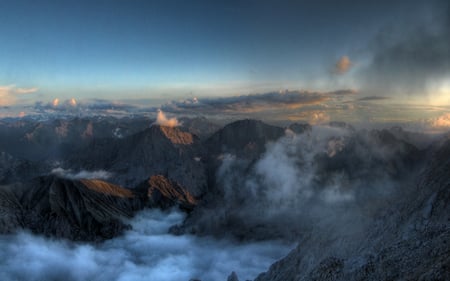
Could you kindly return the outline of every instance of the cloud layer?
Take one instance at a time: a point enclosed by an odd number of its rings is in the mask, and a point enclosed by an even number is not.
[[[243,114],[247,113],[259,113],[269,111],[284,110],[292,110],[299,109],[303,107],[318,105],[322,104],[337,96],[342,96],[354,94],[354,90],[341,90],[330,92],[306,91],[307,90],[297,91],[289,91],[285,91],[264,93],[260,94],[234,96],[230,97],[193,99],[176,102],[176,101],[167,104],[162,108],[166,111],[177,112],[194,112],[208,114],[225,113],[234,114],[239,113]]]
[[[269,265],[286,254],[294,245],[288,246],[275,241],[241,244],[236,244],[226,240],[217,240],[207,237],[201,238],[190,236],[174,236],[167,233],[169,227],[182,221],[183,215],[177,212],[165,213],[155,210],[139,213],[130,223],[134,227],[123,236],[105,242],[101,244],[86,244],[72,243],[65,241],[48,239],[26,233],[21,233],[17,235],[0,236],[0,248],[4,257],[0,262],[0,280],[21,280],[36,281],[40,280],[95,281],[124,280],[143,281],[151,280],[166,281],[186,281],[197,278],[206,281],[225,280],[232,271],[236,271],[242,280],[253,279],[261,272],[267,269]]]

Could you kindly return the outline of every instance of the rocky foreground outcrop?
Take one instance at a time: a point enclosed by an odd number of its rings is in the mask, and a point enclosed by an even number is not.
[[[405,186],[400,195],[391,199],[385,210],[365,219],[371,222],[364,228],[330,225],[330,229],[314,229],[306,235],[299,237],[299,245],[286,257],[272,265],[269,270],[258,277],[255,281],[340,280],[450,280],[450,143],[450,139],[434,146],[433,155],[416,183],[411,186]]]

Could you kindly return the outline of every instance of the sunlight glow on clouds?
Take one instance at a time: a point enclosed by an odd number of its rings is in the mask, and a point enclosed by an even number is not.
[[[21,95],[34,93],[34,92],[38,91],[38,88],[32,87],[34,88],[19,88],[14,85],[8,85],[4,86],[0,86],[0,106],[8,106],[16,104]]]
[[[431,126],[435,128],[442,129],[446,129],[450,128],[450,113],[445,113],[447,114],[444,114],[435,119],[431,122]]]
[[[336,74],[344,74],[350,70],[352,68],[353,64],[349,57],[347,56],[343,56],[336,62],[334,70],[335,75]]]
[[[157,118],[154,124],[163,126],[172,127],[176,127],[181,125],[179,121],[174,117],[175,118],[167,118],[163,111],[161,110],[159,110],[157,116]]]

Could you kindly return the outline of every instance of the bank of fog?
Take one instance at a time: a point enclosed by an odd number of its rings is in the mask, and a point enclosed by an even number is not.
[[[255,278],[260,272],[264,271],[275,261],[285,255],[295,245],[287,245],[277,241],[268,241],[260,243],[237,244],[227,240],[219,240],[206,237],[200,238],[188,235],[174,236],[166,233],[171,225],[181,223],[185,216],[176,210],[169,213],[153,210],[148,210],[138,214],[130,222],[133,228],[123,236],[110,240],[98,245],[77,243],[46,238],[26,233],[4,236],[0,236],[0,248],[3,258],[0,262],[0,280],[66,280],[70,281],[95,280],[136,280],[187,281],[193,278],[197,278],[203,281],[226,280],[231,271],[236,271],[243,280]]]
[[[294,242],[312,228],[320,228],[329,233],[362,231],[368,224],[372,216],[393,198],[399,186],[404,186],[404,173],[412,173],[407,163],[415,163],[407,157],[418,154],[410,152],[415,148],[398,140],[391,140],[388,132],[372,131],[356,131],[350,128],[317,126],[301,135],[287,130],[286,135],[277,141],[268,144],[266,152],[255,162],[236,155],[225,154],[220,156],[221,164],[217,172],[216,190],[218,194],[206,208],[198,209],[188,222],[196,232],[221,235],[225,228],[235,236],[251,240],[281,237]]]

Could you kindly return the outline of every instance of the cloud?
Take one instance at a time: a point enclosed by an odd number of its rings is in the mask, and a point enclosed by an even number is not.
[[[368,66],[362,70],[361,77],[365,90],[375,94],[380,93],[386,93],[390,95],[403,95],[407,94],[420,96],[433,95],[436,85],[443,83],[450,77],[450,7],[448,1],[429,1],[435,5],[432,19],[428,21],[417,19],[411,24],[398,30],[381,30],[371,47],[372,58]]]
[[[309,116],[309,123],[313,125],[317,125],[327,123],[330,121],[330,117],[326,112],[320,111],[313,111]]]
[[[105,180],[111,177],[112,175],[111,173],[104,170],[92,171],[90,171],[82,170],[78,172],[74,172],[71,170],[66,170],[62,168],[56,168],[51,171],[52,174],[58,175],[57,176],[66,178],[71,179],[101,179]]]
[[[450,129],[450,113],[446,113],[430,121],[430,123],[431,127],[438,129]]]
[[[32,88],[17,88],[14,90],[16,94],[26,94],[33,93],[39,90],[37,89],[39,88],[34,87]]]
[[[30,94],[35,92],[38,91],[38,88],[18,88],[14,85],[9,85],[5,86],[0,86],[0,106],[8,106],[16,104],[19,98],[19,96],[26,94]]]
[[[238,236],[253,239],[272,237],[281,237],[289,239],[296,237],[306,229],[320,227],[328,231],[352,231],[366,225],[365,212],[382,208],[381,203],[386,201],[386,196],[391,196],[401,175],[407,177],[411,171],[404,157],[410,157],[409,147],[401,142],[385,142],[386,132],[374,131],[357,131],[343,124],[334,124],[329,126],[313,126],[311,130],[299,135],[287,130],[286,135],[275,142],[267,144],[266,152],[255,161],[249,161],[239,155],[223,154],[216,159],[222,162],[218,169],[214,189],[216,194],[220,199],[210,199],[211,205],[204,210],[196,210],[188,224],[194,229],[199,229],[207,233],[232,233]]]
[[[326,92],[327,95],[334,96],[343,96],[354,95],[358,94],[358,91],[353,89],[341,89],[343,90],[338,90],[334,91]]]
[[[85,103],[84,106],[85,107],[90,110],[95,111],[104,111],[108,110],[119,111],[124,111],[133,112],[137,107],[133,105],[125,103],[100,99],[96,99]]]
[[[196,98],[179,102],[174,101],[166,105],[162,108],[167,111],[178,112],[194,112],[207,114],[222,113],[232,113],[259,113],[268,111],[283,110],[292,110],[314,105],[322,104],[328,101],[334,96],[341,96],[356,93],[352,90],[341,90],[329,92],[308,91],[304,90],[298,91],[285,91],[227,97],[215,98]]]
[[[366,96],[368,97],[363,97],[356,100],[357,101],[378,101],[390,99],[390,97],[378,96]]]
[[[170,127],[176,127],[181,125],[181,124],[175,117],[171,118],[167,118],[163,111],[161,110],[159,110],[157,114],[157,118],[155,122],[153,124]]]
[[[335,63],[334,72],[336,74],[344,74],[346,73],[352,68],[353,64],[348,56],[343,56]]]
[[[231,271],[236,271],[240,278],[252,280],[261,272],[265,270],[275,261],[288,253],[295,245],[286,245],[277,241],[256,242],[243,244],[237,244],[227,240],[219,240],[208,237],[196,237],[188,235],[178,236],[167,234],[168,230],[172,225],[181,223],[184,217],[180,212],[165,213],[157,210],[148,210],[138,214],[129,222],[133,228],[121,236],[102,243],[95,244],[73,243],[66,241],[58,241],[26,233],[4,236],[0,240],[0,248],[7,259],[0,261],[0,280],[27,280],[31,281],[46,280],[60,280],[75,281],[90,280],[94,281],[125,280],[142,281],[146,280],[173,281],[198,279],[206,281],[226,280]]]

